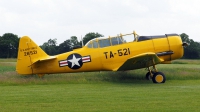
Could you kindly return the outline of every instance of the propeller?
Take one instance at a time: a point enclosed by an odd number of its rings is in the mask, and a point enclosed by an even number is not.
[[[182,46],[185,47],[189,46],[189,43],[185,42],[183,42]]]

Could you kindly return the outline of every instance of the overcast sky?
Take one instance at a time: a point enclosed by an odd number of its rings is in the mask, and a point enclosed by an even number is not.
[[[58,45],[72,36],[77,36],[79,39],[86,34],[90,32],[97,32],[106,36],[114,36],[121,33],[123,34],[130,33],[134,30],[140,35],[160,35],[164,34],[175,33],[179,34],[184,33],[188,34],[190,39],[200,42],[199,34],[200,30],[200,0],[0,0],[0,36],[6,33],[12,33],[17,35],[21,37],[26,35],[30,37],[39,45],[41,45],[49,39],[57,38]]]

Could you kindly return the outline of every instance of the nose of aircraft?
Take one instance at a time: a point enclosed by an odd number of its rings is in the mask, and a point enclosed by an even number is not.
[[[178,59],[182,57],[184,53],[184,51],[183,47],[187,45],[187,44],[182,42],[181,37],[177,35],[171,35],[173,36],[169,36],[168,38],[170,46],[170,48],[174,53],[175,54],[171,55],[171,60]]]

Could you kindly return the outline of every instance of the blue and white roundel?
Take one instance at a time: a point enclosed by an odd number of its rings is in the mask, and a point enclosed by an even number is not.
[[[67,66],[71,69],[75,69],[74,70],[78,69],[82,67],[83,63],[90,62],[91,62],[91,60],[90,56],[86,56],[82,57],[80,54],[76,53],[72,54],[70,54],[67,58],[67,60],[63,60],[59,61],[59,66],[62,67]]]
[[[82,60],[82,56],[78,54],[73,54],[69,55],[67,59],[68,63],[68,67],[72,69],[77,69],[81,68],[83,64]]]

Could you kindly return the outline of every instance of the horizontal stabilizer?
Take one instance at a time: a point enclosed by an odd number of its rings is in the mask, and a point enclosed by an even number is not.
[[[39,59],[34,61],[30,66],[37,63],[38,62],[46,61],[56,59],[56,56],[47,56],[49,57]]]

